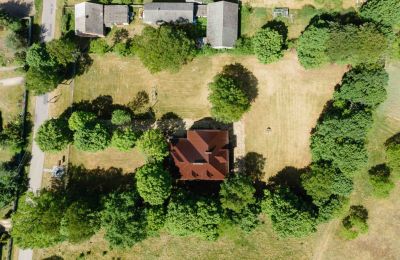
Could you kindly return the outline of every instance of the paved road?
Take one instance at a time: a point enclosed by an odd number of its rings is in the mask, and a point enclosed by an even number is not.
[[[29,174],[29,188],[34,192],[38,191],[41,187],[45,155],[39,148],[33,140],[32,156]],[[43,42],[51,41],[54,37],[54,32],[56,16],[56,0],[43,0],[42,23],[42,27],[41,38]],[[37,96],[35,102],[34,137],[39,127],[44,121],[48,119],[48,95],[46,94],[41,96]],[[18,253],[18,260],[31,260],[33,256],[33,251],[30,249],[22,250],[20,249]]]

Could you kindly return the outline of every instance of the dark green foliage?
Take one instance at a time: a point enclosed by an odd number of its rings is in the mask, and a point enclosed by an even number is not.
[[[236,41],[233,52],[235,54],[247,55],[251,55],[254,54],[254,50],[252,38],[242,37]]]
[[[221,220],[221,210],[218,204],[210,199],[199,197],[196,198],[182,193],[178,193],[173,197],[168,206],[166,221],[165,226],[166,228],[171,234],[181,236],[194,235],[209,240],[215,240],[218,236],[218,226]]]
[[[111,141],[111,145],[116,148],[122,151],[128,151],[134,147],[138,138],[139,138],[140,134],[129,128],[125,128],[123,129],[116,129],[113,133]]]
[[[102,124],[98,123],[93,126],[90,126],[83,129],[79,130],[74,133],[74,144],[79,150],[93,152],[103,150],[110,144],[111,136],[107,128]]]
[[[111,120],[112,124],[117,125],[122,125],[129,124],[131,121],[131,117],[130,113],[124,110],[123,110],[117,109],[119,110],[115,110],[112,112],[112,116]]]
[[[189,38],[183,30],[167,25],[158,28],[148,27],[144,28],[140,36],[136,36],[133,40],[133,45],[134,53],[137,54],[145,66],[153,73],[164,70],[168,70],[174,72],[178,71],[183,64],[192,59],[195,51],[194,41]]]
[[[22,192],[26,190],[27,186],[27,181],[25,177],[20,176],[18,171],[15,167],[11,167],[8,163],[1,163],[0,166],[0,209],[10,204],[16,197],[18,192]]]
[[[74,11],[68,8],[64,8],[64,11],[61,22],[61,31],[64,35],[68,33],[69,32],[74,30],[75,24]]]
[[[352,104],[356,103],[361,104],[368,107],[374,108],[381,103],[386,99],[386,87],[388,83],[388,75],[384,68],[370,68],[362,66],[361,67],[357,67],[346,73],[343,78],[341,86],[339,90],[334,93],[334,98],[337,104],[337,101],[341,102],[344,101],[349,102]]]
[[[297,51],[299,60],[302,66],[307,69],[316,68],[329,62],[329,57],[326,52],[327,52],[327,42],[330,36],[329,28],[319,27],[313,26],[309,26],[302,34],[299,38],[297,42]]]
[[[397,179],[400,177],[400,133],[395,135],[388,140],[386,144],[386,149],[387,163],[390,169],[393,176]]]
[[[255,202],[255,198],[254,196],[256,189],[254,188],[252,180],[247,176],[237,173],[239,174],[232,175],[221,184],[221,189],[219,194],[221,203],[221,206],[225,209],[233,211],[239,213],[249,206],[248,205]]]
[[[164,169],[162,164],[158,163],[149,163],[137,169],[135,174],[137,189],[140,195],[144,201],[152,205],[159,205],[163,204],[166,199],[170,196],[172,183],[170,173]]]
[[[139,150],[146,155],[147,159],[151,161],[162,161],[169,154],[168,149],[168,144],[164,136],[160,130],[156,129],[152,129],[147,131],[137,140],[136,145]]]
[[[12,215],[13,228],[11,234],[16,245],[20,248],[42,248],[51,246],[64,240],[60,233],[61,220],[65,210],[65,201],[63,197],[58,194],[43,190],[39,196],[35,196],[30,193],[26,198],[25,196],[20,199],[19,204],[18,211]]]
[[[145,210],[146,224],[146,232],[148,236],[156,236],[159,232],[159,230],[163,228],[165,222],[166,214],[165,208],[162,206],[150,206],[152,207],[147,207]]]
[[[283,55],[283,46],[284,42],[283,37],[278,31],[268,28],[266,28],[259,31],[253,36],[252,40],[252,44],[254,49],[254,53],[255,53],[260,62],[265,63],[265,64],[274,62],[280,59]]]
[[[245,207],[239,212],[233,212],[229,215],[234,225],[236,225],[246,232],[250,232],[253,230],[261,223],[259,219],[259,215],[261,211],[260,205],[256,204],[252,204]]]
[[[68,120],[68,124],[70,129],[74,131],[76,131],[84,129],[90,125],[88,124],[90,124],[96,121],[97,118],[95,114],[91,112],[81,111],[76,111],[72,113]]]
[[[82,201],[76,201],[69,206],[66,210],[62,218],[61,223],[60,231],[61,235],[65,237],[65,239],[71,243],[77,243],[82,242],[88,239],[95,234],[96,231],[100,228],[97,213],[91,209],[91,205]]]
[[[381,60],[384,56],[389,45],[386,36],[378,30],[374,24],[370,23],[365,23],[364,25],[358,26],[352,24],[332,26],[329,39],[327,42],[327,53],[333,63],[357,65],[364,63],[365,64],[374,64]]]
[[[89,50],[90,53],[101,54],[105,54],[110,48],[110,47],[104,39],[98,38],[100,39],[95,39],[91,40]]]
[[[322,203],[322,201],[318,206],[318,217],[317,222],[320,223],[326,222],[334,218],[339,216],[348,203],[349,199],[345,197],[341,197],[334,195],[332,195],[328,200]]]
[[[355,238],[361,234],[367,233],[368,231],[368,226],[367,221],[368,217],[368,213],[367,209],[363,206],[362,205],[358,205],[356,206],[351,206],[350,209],[349,213],[342,221],[341,235],[345,238],[350,240]]]
[[[105,232],[105,238],[109,243],[111,247],[125,248],[129,248],[146,237],[145,224],[145,217],[143,216],[143,212],[140,206],[139,197],[136,191],[126,191],[124,192],[114,192],[107,197],[104,202],[104,209],[101,213],[101,225]]]
[[[41,150],[45,152],[57,152],[65,149],[72,140],[72,133],[68,127],[67,121],[62,119],[50,119],[40,126],[37,133],[35,140]]]
[[[124,57],[132,54],[131,49],[130,42],[119,42],[114,45],[112,49],[114,53],[115,53],[120,56]]]
[[[225,123],[229,123],[238,121],[246,111],[248,111],[250,107],[250,102],[244,91],[235,82],[232,78],[222,75],[218,75],[214,78],[214,82],[210,83],[209,86],[211,92],[209,96],[209,100],[212,104],[211,113],[213,117],[217,120]]]
[[[346,174],[354,171],[363,165],[367,160],[367,152],[364,146],[366,135],[372,123],[372,116],[370,113],[362,111],[357,111],[345,117],[335,116],[328,117],[318,124],[315,132],[311,138],[311,146],[313,158],[313,161],[331,161],[333,166],[339,169]]]
[[[49,70],[54,71],[58,64],[57,63],[55,59],[51,56],[46,48],[46,45],[42,44],[40,44],[34,43],[28,50],[26,56],[26,62],[28,66],[33,67],[44,72],[48,72],[45,70]]]
[[[371,185],[373,189],[373,193],[375,197],[381,198],[385,198],[389,196],[395,185],[394,184],[390,177],[390,168],[384,164],[380,164],[373,167],[369,170],[369,182]]]
[[[25,142],[22,136],[23,124],[23,120],[21,116],[17,116],[6,124],[3,129],[0,135],[0,142],[2,147],[5,148],[10,149],[12,152],[17,153],[21,151],[24,147]]]
[[[40,95],[50,91],[56,88],[59,82],[61,81],[62,77],[57,71],[51,70],[45,72],[42,70],[35,67],[30,67],[27,73],[26,74],[26,85],[27,89],[31,91],[36,95]]]
[[[48,43],[47,43],[46,47],[47,51],[52,59],[56,61],[59,65],[66,67],[69,64],[76,62],[76,61],[80,54],[78,48],[75,43],[70,40],[66,39],[56,39],[58,40],[53,40]]]
[[[395,26],[400,24],[400,2],[397,0],[367,0],[363,5],[360,10],[361,16],[365,18],[370,19],[382,24]]]
[[[313,202],[318,206],[320,206],[331,198],[332,194],[338,197],[348,197],[353,189],[353,181],[331,165],[327,164],[315,164],[311,166],[311,170],[305,174],[302,175],[302,184],[307,192],[307,194],[313,198]]]
[[[287,188],[279,186],[273,191],[265,190],[265,196],[262,202],[262,211],[271,218],[273,229],[282,237],[299,237],[308,235],[316,230],[316,219],[309,205],[300,197],[295,194]]]

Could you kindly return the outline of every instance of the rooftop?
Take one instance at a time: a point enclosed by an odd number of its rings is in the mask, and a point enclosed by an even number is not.
[[[143,21],[149,24],[158,24],[164,22],[168,22],[183,21],[191,23],[194,21],[194,3],[179,3],[157,2],[148,3],[144,4]]]
[[[87,2],[83,2],[75,5],[75,31],[76,35],[82,36],[95,37],[100,37],[104,36],[103,13],[103,5],[94,3]]]
[[[229,169],[229,151],[228,147],[229,143],[229,136],[228,131],[220,130],[187,130],[187,138],[181,138],[175,139],[170,143],[171,153],[174,160],[175,164],[179,169],[181,176],[181,180],[223,180],[228,173]]]
[[[129,23],[129,9],[128,5],[105,5],[104,8],[104,23],[106,27],[111,27],[115,25],[128,25]]]

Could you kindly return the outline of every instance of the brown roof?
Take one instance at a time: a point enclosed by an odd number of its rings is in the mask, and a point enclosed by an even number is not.
[[[228,150],[229,138],[228,131],[216,130],[188,130],[186,138],[178,138],[173,141],[170,146],[173,159],[181,174],[181,180],[223,180],[228,173],[229,167],[229,148]]]

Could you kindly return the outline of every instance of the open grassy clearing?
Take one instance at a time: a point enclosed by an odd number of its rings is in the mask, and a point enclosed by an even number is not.
[[[312,5],[318,8],[326,7],[324,5],[318,4],[317,4],[315,0],[244,0],[243,3],[250,3],[252,6],[265,7],[271,8],[276,7],[288,7],[294,9],[301,9],[303,6],[308,5]],[[355,7],[357,2],[356,0],[342,0],[342,7],[346,9],[348,8]],[[329,2],[330,1],[334,2],[334,0],[329,0],[325,2]]]

